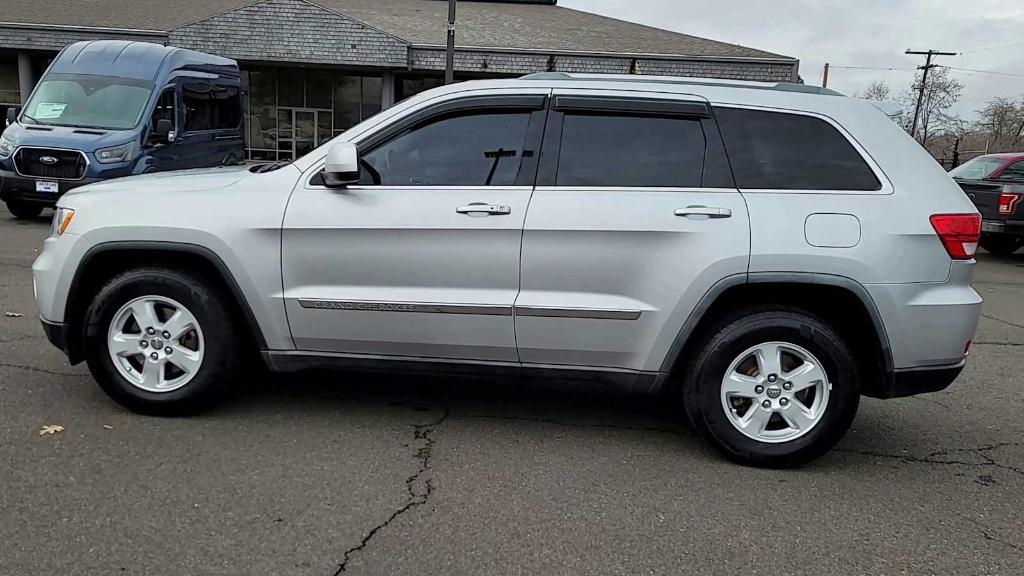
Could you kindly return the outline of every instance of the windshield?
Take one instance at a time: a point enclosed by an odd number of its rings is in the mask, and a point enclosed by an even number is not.
[[[113,130],[133,128],[139,123],[152,90],[152,83],[132,79],[89,75],[55,74],[46,76],[36,88],[24,109],[22,120],[39,124],[107,129]]]
[[[950,177],[971,180],[980,180],[986,178],[1004,163],[1003,159],[992,157],[979,157],[971,160],[949,172]]]

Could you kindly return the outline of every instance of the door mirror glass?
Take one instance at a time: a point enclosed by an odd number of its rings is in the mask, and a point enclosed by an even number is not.
[[[327,187],[342,187],[352,184],[358,183],[360,176],[358,151],[355,145],[349,142],[338,142],[329,147],[325,163],[324,182]]]
[[[7,109],[6,121],[6,125],[8,126],[16,122],[17,117],[20,112],[21,106],[15,106]]]

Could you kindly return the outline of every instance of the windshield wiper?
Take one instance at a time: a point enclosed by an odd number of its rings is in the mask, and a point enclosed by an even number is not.
[[[254,173],[262,173],[271,172],[279,169],[292,163],[292,161],[288,160],[283,160],[265,164],[261,164],[253,167],[249,170]]]
[[[24,120],[26,118],[30,120],[34,123],[40,125],[51,125],[51,124],[43,122],[28,114],[23,112],[21,116]]]

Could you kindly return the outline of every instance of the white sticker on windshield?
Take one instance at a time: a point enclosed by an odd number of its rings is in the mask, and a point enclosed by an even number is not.
[[[66,103],[57,103],[39,102],[36,107],[36,112],[32,117],[39,119],[55,119],[61,117],[66,106]]]

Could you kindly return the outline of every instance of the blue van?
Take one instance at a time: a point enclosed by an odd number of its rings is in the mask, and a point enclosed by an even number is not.
[[[148,172],[244,163],[244,131],[239,68],[236,61],[194,51],[150,43],[103,40],[71,44],[62,50],[44,74],[22,109],[8,109],[7,127],[0,138],[0,197],[17,218],[34,218],[71,188],[97,181]]]

